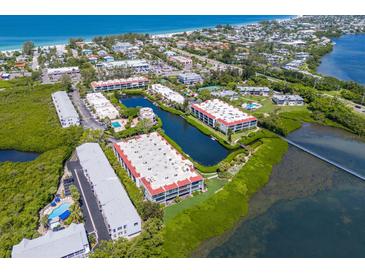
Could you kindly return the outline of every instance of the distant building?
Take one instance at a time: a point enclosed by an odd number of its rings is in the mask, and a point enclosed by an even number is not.
[[[170,60],[179,64],[183,66],[184,69],[191,69],[193,64],[192,59],[182,56],[177,56],[173,55],[169,57],[169,61]]]
[[[60,79],[63,75],[68,75],[72,78],[74,78],[80,75],[80,72],[79,67],[62,67],[58,68],[50,68],[46,69],[46,74],[49,78],[50,80],[54,80],[56,81]]]
[[[212,96],[224,98],[225,97],[231,97],[229,98],[234,99],[238,97],[238,96],[237,92],[230,90],[225,90],[221,91],[215,91],[211,92],[211,94]]]
[[[157,94],[161,96],[165,99],[169,101],[177,103],[182,104],[184,103],[185,99],[182,95],[175,91],[174,91],[167,87],[160,84],[153,84],[149,90],[149,93],[156,94]]]
[[[94,52],[90,49],[83,49],[82,52],[82,54],[87,55],[89,55],[93,53]]]
[[[188,85],[193,85],[197,83],[201,83],[203,82],[203,78],[198,74],[194,73],[182,73],[178,75],[178,80],[182,83]]]
[[[59,91],[52,94],[52,99],[55,107],[62,127],[66,128],[72,126],[76,126],[80,125],[80,120],[79,116],[72,103],[66,91]]]
[[[109,55],[105,56],[103,58],[105,62],[113,62],[114,61],[114,57]]]
[[[102,64],[99,66],[106,68],[106,69],[121,68],[128,68],[132,69],[136,72],[148,72],[150,69],[150,67],[147,61],[143,60],[122,60],[120,61],[116,61],[100,63]]]
[[[119,90],[135,88],[142,88],[147,86],[149,81],[148,78],[144,77],[129,77],[131,78],[121,79],[117,79],[105,81],[95,81],[91,83],[91,88],[92,88],[94,92],[101,91],[108,91]]]
[[[129,50],[134,47],[131,43],[127,42],[117,42],[116,44],[112,46],[113,51],[125,53]]]
[[[270,92],[270,89],[267,87],[256,87],[250,86],[246,87],[240,86],[241,87],[237,87],[240,92],[247,95],[253,95],[268,96]]]
[[[84,174],[88,180],[93,190],[95,197],[98,202],[99,208],[103,216],[105,224],[109,232],[110,237],[115,240],[121,237],[130,238],[140,233],[142,221],[121,182],[115,173],[99,144],[95,143],[86,143],[76,148],[77,155]]]
[[[192,114],[202,121],[206,124],[213,128],[217,128],[224,133],[227,134],[229,129],[233,132],[240,131],[240,130],[253,128],[257,126],[257,119],[253,116],[249,115],[234,107],[224,102],[217,99],[212,99],[199,104],[194,104],[191,106]]]
[[[12,258],[66,258],[85,257],[90,251],[89,244],[85,229],[84,224],[77,224],[73,223],[68,227],[59,231],[49,231],[43,236],[30,240],[24,238],[19,244],[13,246],[12,253]]]
[[[157,132],[148,134],[140,135],[118,143],[114,144],[114,150],[122,166],[126,169],[128,174],[138,187],[142,187],[146,198],[151,201],[162,203],[166,202],[180,196],[190,195],[195,191],[204,190],[204,182],[203,177],[196,172],[192,163],[186,159],[177,151]]]
[[[95,112],[95,115],[101,120],[106,119],[104,118],[109,118],[110,120],[115,119],[119,117],[119,113],[117,109],[114,106],[103,94],[99,93],[89,93],[86,95],[86,99]]]
[[[293,106],[300,105],[304,105],[304,100],[301,96],[297,95],[274,95],[272,98],[273,102],[278,105],[284,105]]]

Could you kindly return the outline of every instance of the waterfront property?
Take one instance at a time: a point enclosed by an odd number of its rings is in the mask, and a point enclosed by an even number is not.
[[[154,113],[152,108],[146,107],[144,107],[140,109],[139,114],[139,118],[140,120],[144,119],[147,120],[153,124],[155,123],[156,119],[156,115]]]
[[[95,115],[101,120],[108,118],[112,120],[113,119],[115,119],[119,117],[119,113],[118,111],[108,99],[106,99],[104,95],[100,93],[89,93],[86,95],[86,99],[95,112]]]
[[[97,199],[99,208],[103,216],[105,224],[109,232],[110,237],[114,240],[123,237],[128,238],[137,235],[141,230],[141,219],[121,183],[107,159],[98,143],[86,143],[76,148],[79,162],[82,168],[84,174],[90,184],[96,199]]]
[[[149,93],[162,96],[165,100],[176,103],[183,104],[185,99],[184,98],[182,95],[175,91],[174,91],[167,87],[160,84],[153,84],[149,90],[148,91]]]
[[[204,184],[203,177],[196,172],[192,162],[185,158],[175,149],[157,132],[148,134],[140,135],[118,143],[114,144],[114,150],[122,166],[126,169],[128,174],[137,185],[138,187],[142,187],[145,195],[148,200],[162,203],[173,199],[179,196],[191,195],[195,191],[199,191],[204,189]]]
[[[217,128],[221,131],[226,134],[228,133],[229,129],[233,132],[240,131],[240,130],[253,128],[257,126],[257,119],[253,116],[249,115],[234,107],[224,102],[217,99],[212,99],[199,104],[192,104],[191,107],[192,114],[202,121],[206,124],[213,128]]]
[[[72,78],[75,78],[79,76],[80,75],[80,71],[78,66],[77,68],[76,66],[74,67],[66,67],[54,68],[50,68],[46,69],[46,74],[51,81],[57,81],[64,75],[68,75]]]
[[[270,91],[271,90],[267,87],[256,87],[250,86],[246,87],[240,86],[241,87],[237,87],[240,92],[246,95],[253,95],[268,96]]]
[[[195,73],[182,73],[178,75],[178,80],[182,83],[188,85],[193,85],[198,83],[202,83],[203,81],[203,79],[199,74]]]
[[[103,67],[107,69],[122,68],[128,68],[132,69],[136,72],[148,72],[150,68],[150,66],[146,60],[123,60],[119,61],[105,62],[101,63],[101,67]]]
[[[68,227],[59,231],[49,231],[43,236],[30,240],[25,238],[17,245],[13,246],[12,253],[12,258],[66,258],[85,257],[90,252],[90,248],[85,229],[84,224],[77,224],[73,223]]]
[[[80,125],[80,120],[79,116],[72,103],[66,91],[59,91],[52,94],[52,99],[58,115],[61,126],[65,128],[67,127]]]
[[[127,89],[136,88],[141,88],[146,87],[149,81],[148,78],[144,77],[129,77],[131,78],[121,79],[117,79],[105,81],[95,81],[91,83],[91,88],[92,88],[94,92],[103,91],[110,91]]]
[[[272,100],[275,104],[280,105],[286,105],[291,106],[304,105],[304,100],[301,96],[297,95],[274,95],[272,98]]]

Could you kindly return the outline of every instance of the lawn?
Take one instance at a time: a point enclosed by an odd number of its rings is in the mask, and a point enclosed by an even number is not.
[[[216,191],[223,187],[227,182],[227,180],[216,178],[212,178],[214,179],[207,180],[205,181],[207,190],[206,192],[197,194],[194,196],[186,199],[176,204],[169,206],[164,209],[164,222],[166,223],[180,213],[186,209],[199,204],[203,202],[213,195]]]

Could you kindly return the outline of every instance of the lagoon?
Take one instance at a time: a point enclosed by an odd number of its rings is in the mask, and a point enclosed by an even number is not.
[[[310,258],[345,257],[364,257],[365,251],[365,188],[365,182],[290,145],[288,151],[281,162],[274,167],[269,182],[264,188],[254,195],[250,202],[250,207],[248,216],[239,222],[234,229],[219,237],[207,241],[195,252],[194,256],[199,257],[306,257]],[[343,158],[341,163],[347,167],[355,169],[362,168],[365,162],[359,155],[365,147],[365,142],[361,142],[358,138],[345,131],[333,128],[309,124],[289,135],[289,139],[298,142],[317,153],[331,157],[341,153]],[[357,159],[358,163],[354,163],[353,159]]]
[[[317,68],[317,72],[321,74],[338,78],[342,80],[351,80],[365,85],[365,34],[358,34],[356,35],[344,35],[338,38],[333,39],[334,43],[333,51],[325,55],[321,60],[321,65]]]
[[[26,162],[31,161],[37,158],[39,155],[38,153],[30,152],[25,152],[14,150],[0,150],[0,163],[3,162]]]
[[[230,151],[217,142],[201,132],[196,128],[188,123],[185,119],[179,116],[163,110],[142,96],[126,96],[121,98],[121,102],[127,107],[151,107],[155,113],[162,121],[163,126],[162,127],[166,134],[174,140],[183,150],[187,154],[194,160],[204,165],[212,166],[223,160],[228,155]]]

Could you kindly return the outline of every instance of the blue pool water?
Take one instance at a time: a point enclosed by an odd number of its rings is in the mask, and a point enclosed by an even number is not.
[[[322,58],[321,63],[317,70],[321,74],[335,77],[344,80],[350,80],[355,81],[362,84],[365,84],[365,34],[359,35],[345,35],[340,37],[332,40],[337,44],[335,44],[332,52],[326,55]]]
[[[61,205],[54,209],[51,213],[50,215],[49,213],[48,219],[51,220],[54,218],[58,217],[59,216],[67,210],[69,209],[70,205],[70,203],[62,203]]]
[[[116,128],[120,128],[121,126],[119,122],[112,122],[112,127]]]
[[[185,31],[207,27],[213,27],[219,24],[233,24],[231,25],[254,23],[265,20],[283,19],[290,18],[290,16],[276,15],[186,15],[183,16],[173,15],[166,16],[162,15],[139,15],[123,16],[119,15],[115,16],[109,15],[104,16],[100,15],[80,16],[82,15],[71,16],[64,15],[60,16],[0,16],[0,26],[7,26],[0,28],[0,50],[19,49],[25,41],[31,40],[38,46],[57,44],[64,43],[72,37],[81,37],[88,40],[95,36],[128,33],[130,32],[155,34]]]

